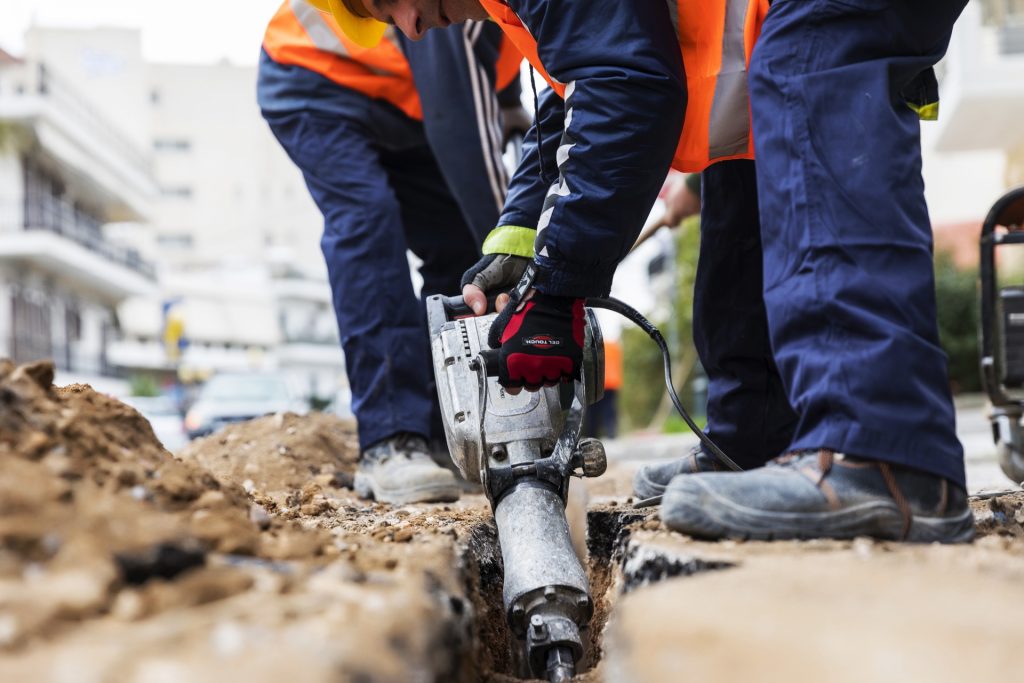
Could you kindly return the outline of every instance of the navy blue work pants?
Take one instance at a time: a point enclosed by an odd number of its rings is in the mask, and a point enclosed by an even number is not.
[[[788,401],[799,417],[788,449],[825,448],[926,470],[964,485],[963,451],[954,431],[954,415],[944,354],[938,340],[930,222],[923,192],[918,116],[903,100],[908,87],[944,54],[953,24],[967,0],[774,0],[752,59],[750,77],[763,257],[764,299],[770,343]]]
[[[350,115],[305,110],[279,116],[266,115],[273,133],[302,172],[307,185],[325,220],[321,244],[328,271],[362,448],[402,431],[443,439],[436,404],[436,396],[423,303],[414,293],[406,253],[407,248],[422,260],[423,298],[436,293],[457,294],[462,273],[479,258],[478,239],[472,234],[426,142],[421,124],[405,117],[386,104],[362,97],[363,106],[354,106]]]
[[[753,161],[740,160],[716,163],[702,173],[701,233],[700,250],[694,290],[693,329],[694,344],[708,378],[707,433],[727,455],[745,469],[762,465],[788,448],[796,425],[796,417],[788,402],[773,356],[763,295],[762,249],[757,196],[757,179]]]

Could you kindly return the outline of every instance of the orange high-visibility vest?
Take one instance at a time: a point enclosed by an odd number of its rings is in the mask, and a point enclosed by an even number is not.
[[[423,120],[422,108],[409,64],[395,40],[392,26],[378,46],[369,49],[361,47],[347,38],[332,17],[318,10],[303,0],[285,0],[271,21],[265,34],[263,46],[270,58],[280,64],[299,66],[319,74],[340,85],[362,93],[372,98],[388,101],[414,120]]]
[[[620,341],[605,338],[604,343],[605,373],[605,379],[604,388],[607,390],[618,390],[622,388],[623,374],[623,350]]]
[[[495,89],[498,93],[503,90],[519,77],[523,57],[506,34],[501,43],[495,68],[496,72]]]
[[[684,125],[672,164],[678,171],[699,172],[714,162],[732,159],[754,159],[746,76],[751,54],[769,6],[769,0],[665,0],[675,27],[686,74],[688,96]],[[480,0],[486,10],[530,63],[563,98],[566,86],[550,76],[539,59],[536,41],[514,12],[500,0]]]

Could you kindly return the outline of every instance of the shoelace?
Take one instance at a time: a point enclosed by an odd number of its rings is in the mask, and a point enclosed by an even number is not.
[[[899,487],[891,467],[888,463],[880,462],[878,464],[884,481],[900,512],[903,518],[903,526],[900,540],[904,540],[908,537],[913,521],[913,514],[910,506]]]
[[[904,540],[908,537],[913,521],[913,513],[910,505],[899,486],[891,465],[885,462],[876,462],[884,482],[900,513],[903,521],[900,540]],[[831,470],[835,461],[836,453],[830,450],[822,449],[817,452],[817,463],[820,474],[818,481],[819,486]],[[772,461],[782,465],[790,464],[800,457],[811,454],[810,450],[785,454]]]

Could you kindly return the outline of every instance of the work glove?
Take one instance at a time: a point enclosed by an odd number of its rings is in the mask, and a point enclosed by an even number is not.
[[[511,294],[511,301],[495,320],[490,328],[488,342],[491,348],[499,348],[499,383],[506,388],[523,387],[534,392],[544,386],[554,386],[561,382],[580,379],[584,338],[584,299],[551,295],[532,289],[534,269],[531,263]]]
[[[464,273],[461,282],[462,287],[471,284],[477,286],[486,293],[509,290],[521,279],[526,268],[533,259],[507,253],[491,253],[484,256]]]
[[[469,285],[474,285],[487,294],[506,291],[516,285],[521,279],[528,264],[532,263],[536,230],[524,227],[505,225],[494,229],[488,236],[482,246],[483,256],[477,263],[464,273],[461,283],[463,290]],[[477,309],[476,314],[481,314],[485,311]]]

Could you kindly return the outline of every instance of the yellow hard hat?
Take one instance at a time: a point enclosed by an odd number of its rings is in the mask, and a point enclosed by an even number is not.
[[[351,4],[363,5],[361,0],[307,0],[312,5],[321,11],[331,14],[347,37],[360,46],[367,48],[375,47],[381,40],[388,25],[368,16],[361,16],[357,14],[350,8]]]

